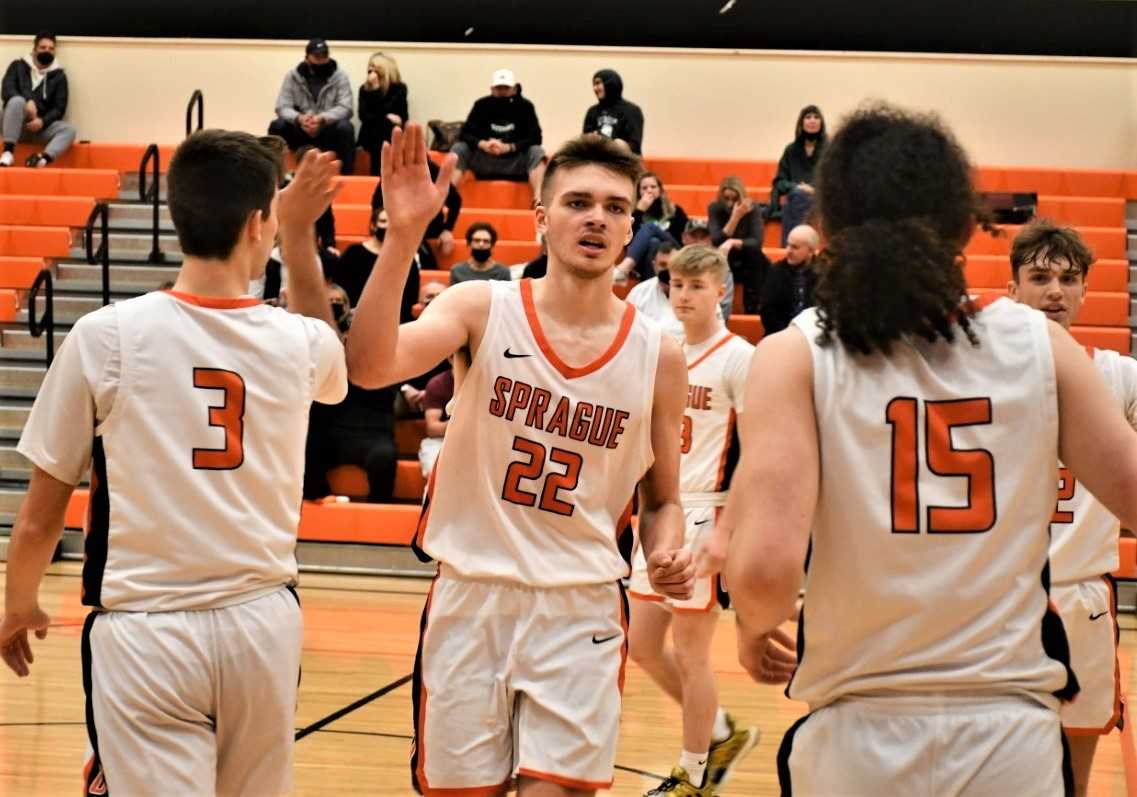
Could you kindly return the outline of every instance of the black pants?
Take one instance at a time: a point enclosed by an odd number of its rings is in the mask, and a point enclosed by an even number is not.
[[[317,136],[313,138],[303,131],[298,124],[291,123],[278,118],[269,125],[268,133],[283,138],[290,149],[294,151],[305,145],[311,145],[322,151],[334,151],[342,164],[342,174],[352,174],[355,147],[354,143],[355,139],[354,129],[350,121],[344,120],[323,126]]]
[[[341,465],[355,465],[363,468],[367,474],[369,485],[368,501],[385,502],[390,500],[393,494],[398,456],[393,430],[388,428],[363,429],[311,423],[307,443],[303,496],[310,500],[324,497],[332,493],[327,478],[328,470]]]
[[[744,312],[748,314],[758,314],[763,286],[770,264],[759,244],[746,241],[741,248],[731,252],[728,261],[736,286],[742,285]]]

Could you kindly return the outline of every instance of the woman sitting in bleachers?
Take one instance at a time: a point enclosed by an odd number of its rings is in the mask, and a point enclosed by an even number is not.
[[[658,175],[649,171],[642,174],[638,187],[637,204],[633,212],[633,226],[634,236],[627,249],[626,258],[616,266],[616,279],[620,281],[632,276],[641,281],[655,276],[652,264],[660,242],[667,241],[678,247],[689,217],[682,207],[674,203],[666,193],[664,186]]]

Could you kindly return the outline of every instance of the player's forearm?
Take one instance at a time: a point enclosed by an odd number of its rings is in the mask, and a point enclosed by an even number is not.
[[[50,564],[63,530],[63,517],[48,518],[46,522],[34,521],[22,512],[13,529],[8,554],[5,589],[5,613],[20,614],[38,605],[38,590],[44,572]]]
[[[338,331],[327,296],[327,290],[320,261],[316,249],[317,245],[314,228],[308,227],[301,230],[281,229],[281,256],[289,271],[288,309],[292,312],[321,320]]]
[[[679,499],[663,502],[657,506],[648,507],[642,501],[639,519],[639,534],[645,557],[650,557],[652,553],[658,550],[672,550],[682,547],[684,539],[684,513]]]
[[[399,332],[402,293],[419,240],[404,233],[390,230],[384,241],[378,260],[368,279],[357,307],[347,341],[347,362],[350,381],[366,389],[374,389],[393,382],[392,374],[395,367]]]
[[[726,582],[729,586],[732,606],[735,610],[738,624],[752,634],[759,635],[768,633],[796,614],[796,602],[800,591],[801,569],[784,568],[779,572],[766,568],[746,566],[738,562],[732,551],[727,557]]]

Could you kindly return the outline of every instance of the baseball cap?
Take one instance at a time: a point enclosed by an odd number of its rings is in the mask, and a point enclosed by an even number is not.
[[[306,54],[323,56],[328,54],[329,50],[326,40],[322,38],[313,38],[308,41],[306,48]]]
[[[495,71],[492,76],[491,83],[491,87],[504,86],[512,87],[518,85],[514,74],[511,69],[503,68]]]
[[[685,229],[686,232],[690,233],[709,229],[707,220],[699,218],[690,218],[687,223]]]

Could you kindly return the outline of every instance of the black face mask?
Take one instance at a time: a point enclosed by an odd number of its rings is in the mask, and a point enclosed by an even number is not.
[[[378,227],[373,230],[373,236],[377,241],[382,242],[384,241],[387,230],[387,228],[383,227]]]
[[[810,142],[817,142],[821,137],[821,132],[813,133],[808,132],[803,130],[802,136],[805,141]]]
[[[490,249],[471,249],[470,253],[473,260],[481,264],[485,263],[489,260],[492,253]]]
[[[54,52],[38,52],[35,57],[37,62],[44,67],[50,66],[54,62],[55,58]]]
[[[315,76],[326,79],[332,75],[336,69],[336,65],[329,61],[328,63],[322,64],[309,64],[309,68]]]

